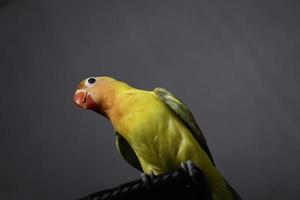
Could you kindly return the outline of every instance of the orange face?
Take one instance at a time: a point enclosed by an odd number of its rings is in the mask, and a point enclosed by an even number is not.
[[[82,81],[79,85],[74,95],[73,100],[75,103],[77,105],[82,108],[86,109],[97,110],[98,106],[97,104],[99,100],[98,93],[100,92],[96,91],[101,89],[101,85],[100,83],[102,78],[100,77],[91,77]]]
[[[106,109],[107,111],[113,102],[116,88],[115,86],[119,81],[109,77],[91,77],[82,81],[79,85],[74,95],[73,100],[75,104],[82,108],[87,109],[93,110],[105,116]]]
[[[82,108],[94,110],[97,108],[97,105],[90,94],[84,90],[80,89],[76,91],[74,96],[73,98],[73,102],[74,100],[75,104]]]

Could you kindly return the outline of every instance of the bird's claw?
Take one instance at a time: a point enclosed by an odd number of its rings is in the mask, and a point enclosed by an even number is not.
[[[144,184],[148,187],[150,187],[150,186],[153,182],[154,174],[152,173],[149,174],[145,173],[141,173],[141,178]]]
[[[181,163],[181,168],[188,173],[188,174],[194,183],[199,183],[200,181],[198,176],[199,168],[190,160],[186,161]]]
[[[183,162],[181,164],[181,168],[186,172],[187,172],[191,179],[197,186],[198,189],[199,185],[202,189],[200,192],[202,197],[205,197],[202,199],[212,200],[212,198],[209,187],[207,181],[207,180],[202,170],[195,165],[191,160],[187,160],[189,161]]]

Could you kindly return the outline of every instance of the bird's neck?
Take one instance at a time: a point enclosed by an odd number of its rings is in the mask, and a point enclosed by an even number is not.
[[[129,114],[128,112],[134,105],[137,94],[138,95],[137,91],[139,90],[132,88],[120,92],[116,93],[109,101],[110,106],[109,104],[108,110],[107,108],[106,111],[107,116],[110,120],[115,129],[117,129],[117,125],[123,117]]]
[[[98,108],[96,112],[97,112],[103,115],[108,118],[110,117],[112,112],[113,112],[115,105],[117,105],[119,101],[119,95],[131,89],[131,87],[125,83],[118,81],[110,81],[112,82],[102,83],[104,85],[98,90],[97,91],[99,94],[100,98],[98,101]]]

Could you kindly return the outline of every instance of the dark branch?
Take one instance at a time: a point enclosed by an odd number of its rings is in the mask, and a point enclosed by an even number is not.
[[[207,183],[206,179],[204,175],[201,170],[197,168],[196,173],[192,180],[188,173],[181,169],[175,172],[163,174],[154,177],[151,186],[147,185],[140,179],[123,184],[111,189],[101,191],[79,199],[80,200],[119,200],[132,199],[130,200],[141,199],[143,200],[148,199],[169,199],[173,198],[178,199],[183,199],[212,200],[211,195]]]

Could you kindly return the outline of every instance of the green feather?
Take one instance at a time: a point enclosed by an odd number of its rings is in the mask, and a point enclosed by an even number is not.
[[[115,132],[115,136],[116,144],[118,151],[125,160],[132,166],[137,169],[141,171],[143,171],[139,161],[134,151],[131,147],[130,145],[125,138],[121,136],[122,135],[117,132]]]
[[[191,112],[187,107],[187,106],[168,91],[166,89],[160,88],[154,88],[154,93],[158,95],[161,100],[162,101],[177,114],[177,115],[184,123],[191,132],[198,142],[209,157],[212,163],[215,165],[212,156],[208,147],[206,143],[206,140],[201,130],[195,120]]]

